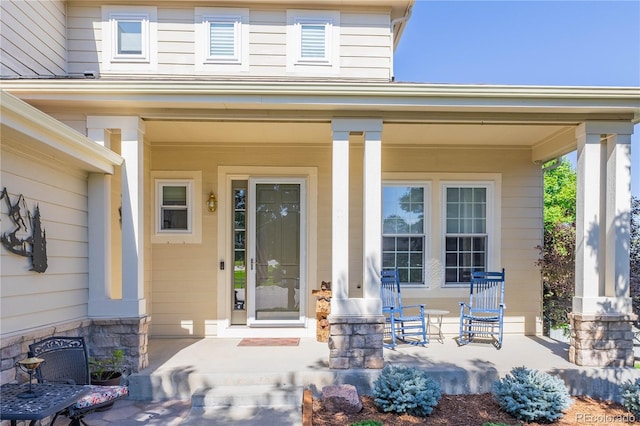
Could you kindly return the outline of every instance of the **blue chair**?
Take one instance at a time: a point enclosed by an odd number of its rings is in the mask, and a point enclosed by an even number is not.
[[[385,343],[384,346],[393,349],[397,344],[397,339],[412,345],[423,345],[428,343],[424,310],[426,306],[423,304],[403,306],[401,298],[401,290],[397,269],[388,269],[381,272],[381,289],[382,311],[386,318],[386,326],[385,335],[390,334],[391,343]],[[405,311],[411,310],[411,314]]]
[[[503,322],[505,306],[504,302],[505,272],[503,267],[501,272],[472,271],[470,286],[469,303],[460,302],[460,323],[459,336],[457,340],[458,345],[464,345],[474,341],[490,341],[498,349],[502,348],[503,334]]]

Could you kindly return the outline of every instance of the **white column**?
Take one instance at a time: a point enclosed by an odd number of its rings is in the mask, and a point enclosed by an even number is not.
[[[607,249],[605,259],[605,296],[617,298],[628,298],[630,294],[630,286],[629,277],[630,269],[629,258],[630,236],[630,203],[631,195],[630,191],[631,181],[630,169],[631,165],[631,134],[618,134],[607,137],[607,165],[606,188],[606,245]],[[624,309],[624,306],[617,306],[616,309]]]
[[[624,123],[588,122],[580,125],[576,130],[576,135],[578,150],[576,221],[576,229],[575,296],[573,300],[573,312],[577,314],[626,314],[631,312],[628,277],[629,266],[630,163],[630,136],[633,129],[632,125]]]
[[[363,292],[364,298],[380,302],[381,241],[381,226],[382,220],[381,203],[382,185],[381,162],[381,128],[380,131],[369,131],[365,132],[364,153],[364,167],[363,222],[364,228],[363,233],[364,239],[363,243],[364,267]]]
[[[336,303],[336,307],[340,304],[339,300],[348,300],[349,278],[349,133],[345,131],[333,131],[332,180],[332,298]]]
[[[123,302],[127,305],[127,310],[135,311],[136,315],[144,314],[146,310],[144,300],[144,123],[136,117],[132,117],[127,121],[128,127],[121,128],[121,155],[124,159],[122,178],[122,261]]]
[[[381,315],[381,304],[379,296],[379,286],[381,238],[381,142],[382,120],[376,119],[333,119],[332,124],[333,135],[332,192],[332,295],[331,315],[363,317]],[[348,298],[349,280],[349,185],[349,132],[364,132],[365,136],[364,164],[363,247],[363,298]]]
[[[109,294],[111,262],[109,257],[110,249],[110,226],[111,220],[108,216],[109,208],[110,188],[94,177],[90,178],[90,201],[95,194],[95,201],[90,204],[90,215],[93,210],[95,222],[90,221],[90,231],[94,241],[90,242],[98,258],[89,262],[99,262],[103,258],[104,266],[97,268],[96,280],[90,280],[90,293],[96,297],[89,303],[89,317],[133,317],[146,315],[146,305],[144,297],[144,123],[138,117],[128,116],[89,116],[86,121],[90,137],[100,143],[97,139],[109,129],[120,129],[121,137],[121,155],[124,159],[122,170],[122,287],[122,300],[111,299]],[[103,212],[96,212],[104,205]],[[97,227],[105,230],[91,229]]]

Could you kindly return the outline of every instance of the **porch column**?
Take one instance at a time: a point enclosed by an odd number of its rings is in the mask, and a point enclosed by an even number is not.
[[[119,129],[121,136],[121,155],[124,159],[122,170],[122,203],[121,212],[122,234],[122,299],[112,299],[108,292],[111,266],[109,255],[110,247],[110,231],[90,230],[94,239],[89,243],[95,252],[105,263],[104,271],[97,270],[96,280],[90,282],[98,288],[91,288],[89,293],[94,295],[89,304],[89,316],[94,318],[139,317],[146,315],[146,305],[144,297],[144,166],[144,123],[136,116],[89,116],[87,120],[88,135],[99,143],[102,135],[102,142],[109,139],[104,137],[106,131]],[[98,198],[91,209],[95,220],[100,220],[100,215],[106,215],[100,225],[110,229],[111,220],[108,216],[109,210],[96,211],[103,207],[108,207],[110,192],[100,193],[108,190],[109,185],[102,183],[93,178],[89,188],[95,191]],[[101,260],[91,260],[93,264]],[[105,242],[101,240],[104,236]]]
[[[579,365],[598,366],[634,366],[632,323],[635,318],[630,297],[629,268],[630,218],[630,144],[633,125],[625,123],[587,122],[577,127],[576,134],[578,150],[576,232],[576,275],[575,294],[570,321],[572,331],[569,356],[570,361]]]
[[[89,271],[89,292],[88,311],[90,316],[101,308],[111,297],[111,220],[110,216],[111,206],[111,175],[99,173],[90,173],[88,177],[88,245]],[[110,132],[105,129],[88,128],[88,137],[100,145],[110,149]]]
[[[333,137],[332,188],[332,292],[329,347],[330,351],[329,368],[339,369],[358,368],[382,368],[383,364],[382,348],[384,327],[384,318],[381,313],[381,302],[379,296],[380,245],[381,219],[381,141],[382,121],[377,119],[334,119],[332,123]],[[349,136],[350,132],[360,132],[365,134],[364,158],[363,251],[363,298],[349,298],[349,171]]]

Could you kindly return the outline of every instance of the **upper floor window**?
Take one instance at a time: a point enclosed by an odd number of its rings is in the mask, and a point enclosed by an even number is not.
[[[340,12],[334,11],[287,10],[287,70],[291,72],[300,70],[305,72],[320,73],[336,73],[339,69],[339,46]]]
[[[156,35],[157,23],[157,11],[154,7],[103,6],[102,10],[103,20],[103,65],[105,70],[151,70],[157,65],[157,39]]]
[[[196,70],[201,71],[248,71],[249,9],[215,8],[195,8],[196,36]]]

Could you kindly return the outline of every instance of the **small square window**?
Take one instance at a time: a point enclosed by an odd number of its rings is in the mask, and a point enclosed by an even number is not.
[[[129,71],[133,72],[154,70],[157,66],[157,11],[155,7],[132,6],[103,6],[102,11],[103,22],[102,27],[102,53],[103,71]]]
[[[287,10],[287,71],[305,74],[330,74],[339,72],[340,54],[339,50],[340,28],[340,11]]]
[[[164,172],[152,172],[155,188],[154,217],[154,232],[151,239],[153,243],[201,243],[201,228],[202,212],[205,208],[202,199],[201,172],[196,171],[178,172],[162,171]]]
[[[211,73],[248,71],[249,10],[236,8],[195,8],[194,20],[196,24],[196,70]]]

